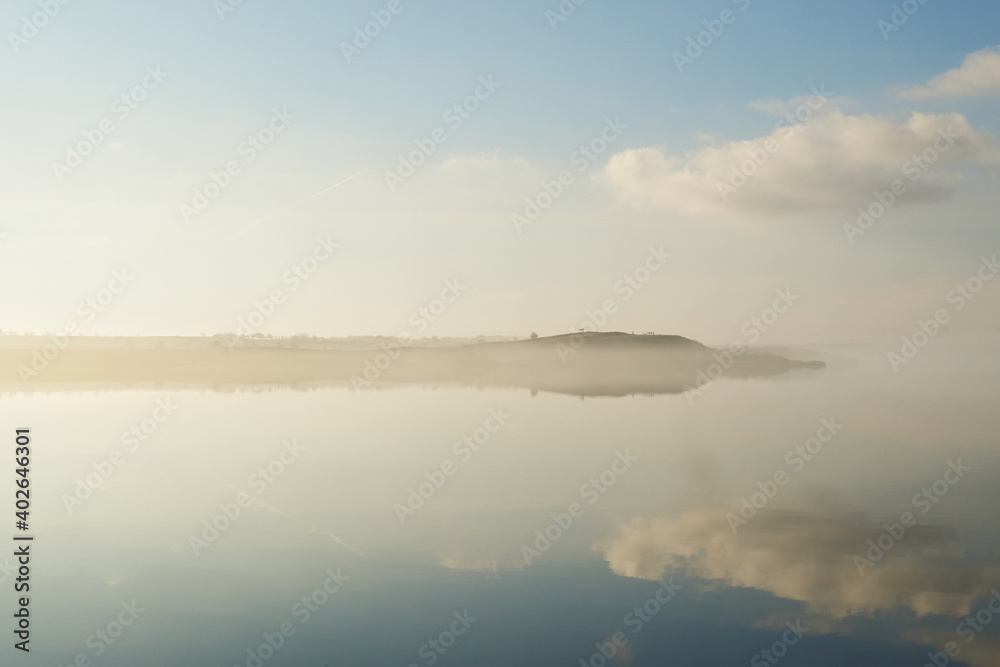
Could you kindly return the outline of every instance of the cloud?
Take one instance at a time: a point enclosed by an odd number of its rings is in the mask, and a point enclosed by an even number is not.
[[[464,174],[470,170],[489,171],[496,172],[502,170],[528,172],[531,168],[530,162],[521,158],[508,158],[503,155],[500,148],[490,150],[472,154],[463,154],[453,155],[442,163],[441,168],[446,171],[458,174]]]
[[[992,48],[969,54],[960,67],[951,70],[932,79],[926,85],[903,91],[899,95],[907,99],[990,97],[1000,96],[1000,48]]]
[[[748,106],[753,109],[775,116],[779,116],[787,114],[791,102],[771,98],[751,101]]]
[[[958,113],[935,115],[914,113],[903,123],[868,115],[845,115],[839,108],[817,110],[795,126],[782,119],[771,134],[753,139],[703,147],[682,155],[671,155],[659,146],[628,150],[611,157],[600,178],[633,207],[673,210],[688,214],[715,215],[730,213],[773,215],[802,213],[836,207],[851,207],[871,200],[876,190],[885,190],[898,178],[906,182],[905,202],[944,199],[952,195],[962,178],[961,168],[978,163],[1000,164],[1000,149],[994,136],[976,130]],[[932,169],[915,171],[914,160],[925,154],[935,157]]]
[[[675,518],[625,524],[615,539],[597,546],[616,574],[655,581],[670,567],[682,567],[691,575],[771,592],[778,597],[806,602],[811,611],[841,618],[863,610],[910,609],[920,615],[935,614],[958,616],[969,613],[975,600],[987,596],[996,583],[1000,568],[996,563],[979,567],[968,561],[952,530],[931,525],[911,527],[881,561],[859,575],[853,556],[866,554],[866,539],[878,537],[882,528],[851,517],[802,515],[780,512],[762,512],[734,535],[722,512],[694,512]]]
[[[812,87],[812,94],[806,94],[785,100],[774,98],[757,99],[747,103],[747,107],[770,116],[779,117],[786,117],[788,122],[792,124],[800,123],[821,115],[844,108],[844,105],[855,104],[853,99],[842,97],[836,97],[824,86]]]

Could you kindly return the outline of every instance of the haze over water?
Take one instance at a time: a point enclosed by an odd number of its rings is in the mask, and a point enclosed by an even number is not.
[[[0,9],[0,443],[6,446],[7,549],[0,549],[0,667],[215,666],[231,667],[729,667],[1000,667],[1000,532],[997,527],[1000,366],[1000,106],[1000,4],[996,0],[662,1],[513,0],[469,2],[262,0],[8,0]]]
[[[808,628],[782,659],[788,665],[919,665],[954,640],[966,665],[998,665],[1000,625],[986,625],[970,644],[955,629],[961,618],[984,607],[1000,581],[1000,552],[994,520],[1000,477],[995,441],[1000,373],[1000,338],[943,337],[897,374],[889,369],[884,346],[814,348],[830,367],[767,379],[721,380],[691,394],[586,399],[520,390],[416,386],[361,392],[335,388],[217,393],[198,390],[44,393],[4,398],[5,407],[35,427],[37,479],[37,642],[32,664],[69,664],[81,652],[102,665],[244,664],[285,621],[294,629],[266,665],[423,665],[433,653],[439,665],[578,665],[621,632],[620,664],[743,664],[781,640],[788,627]],[[905,511],[917,520],[861,575],[856,562]],[[110,646],[94,634],[134,601],[143,611]],[[119,438],[155,412],[159,401],[171,414],[132,449]],[[124,459],[89,497],[77,487],[118,449]],[[216,537],[204,528],[242,493],[251,499]],[[761,487],[774,493],[744,524],[731,519]],[[462,632],[441,655],[427,644],[454,623]],[[826,423],[835,426],[818,452],[806,445]],[[666,604],[645,604],[670,580],[675,593]],[[551,526],[566,516],[572,502],[583,508],[566,529]],[[950,461],[969,469],[940,486]],[[926,486],[936,498],[932,504],[914,499]],[[767,482],[782,470],[788,480],[772,488]]]

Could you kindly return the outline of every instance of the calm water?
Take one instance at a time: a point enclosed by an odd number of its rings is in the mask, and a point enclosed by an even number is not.
[[[1000,337],[938,339],[896,375],[884,357],[890,347],[816,348],[831,367],[767,380],[721,381],[702,394],[596,399],[466,387],[414,387],[356,393],[345,389],[211,393],[194,390],[40,394],[3,398],[3,432],[25,425],[33,428],[32,651],[28,657],[12,650],[13,577],[5,567],[0,606],[6,621],[3,663],[38,665],[245,665],[346,666],[473,665],[824,665],[921,666],[954,642],[951,664],[1000,665],[1000,621],[987,605],[1000,580],[996,506],[1000,495]],[[159,400],[176,408],[155,430],[123,445],[121,435],[153,414]],[[100,469],[111,474],[86,498],[88,474],[96,486]]]

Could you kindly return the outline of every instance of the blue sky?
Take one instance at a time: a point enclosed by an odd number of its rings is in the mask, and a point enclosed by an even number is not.
[[[469,290],[426,335],[557,333],[576,328],[621,276],[635,269],[652,245],[668,247],[675,259],[606,328],[680,333],[718,344],[736,339],[742,323],[768,305],[776,288],[795,287],[804,297],[762,343],[891,339],[934,311],[956,280],[965,280],[999,240],[995,224],[997,95],[988,82],[971,91],[901,94],[961,66],[968,55],[996,48],[997,4],[927,2],[886,40],[877,23],[893,13],[893,3],[716,2],[712,3],[585,2],[553,31],[545,12],[558,10],[559,2],[441,3],[401,0],[401,12],[349,63],[339,47],[389,2],[274,2],[247,0],[220,19],[210,0],[145,5],[108,0],[71,0],[15,53],[9,38],[40,5],[17,0],[2,9],[0,184],[0,307],[9,330],[55,331],[77,316],[77,305],[102,287],[113,268],[132,267],[138,278],[96,321],[83,323],[85,332],[171,334],[229,331],[324,234],[338,239],[342,251],[260,329],[266,333],[394,334],[452,278],[468,282]],[[703,182],[684,195],[686,169],[715,169],[728,150],[737,155],[772,132],[779,105],[796,108],[815,86],[834,96],[741,196],[749,205],[706,211]],[[848,244],[843,230],[917,145],[956,117],[959,113],[970,133],[967,146],[951,153],[870,231]],[[619,118],[627,128],[530,229],[518,235],[510,221],[610,119]],[[238,153],[238,144],[267,124],[275,108],[287,110],[295,119],[190,226],[177,209]],[[501,84],[395,193],[386,188],[384,172],[443,123],[443,113],[491,75]],[[111,104],[157,66],[170,75],[61,183],[51,165],[110,113]],[[726,9],[734,20],[680,73],[673,56]],[[954,327],[995,332],[998,297],[986,289]],[[863,154],[850,140],[882,141],[902,151],[858,163],[825,161],[808,150]],[[774,199],[799,179],[824,185],[813,206],[791,208]],[[355,174],[350,182],[308,201],[302,201]],[[914,111],[932,119],[907,126]]]

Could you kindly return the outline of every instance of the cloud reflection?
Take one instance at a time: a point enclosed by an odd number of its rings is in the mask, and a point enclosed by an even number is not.
[[[903,608],[921,615],[936,614],[956,617],[970,612],[975,601],[987,595],[1000,579],[1000,567],[995,560],[987,565],[974,562],[953,529],[937,526],[917,526],[911,529],[881,561],[860,576],[852,557],[865,554],[867,540],[877,535],[878,528],[861,516],[810,515],[773,511],[761,513],[734,535],[721,512],[698,511],[672,518],[635,521],[621,526],[616,538],[596,545],[618,575],[653,580],[659,579],[668,567],[685,567],[690,575],[770,592],[779,597],[806,602],[810,610],[840,619],[858,613]]]

